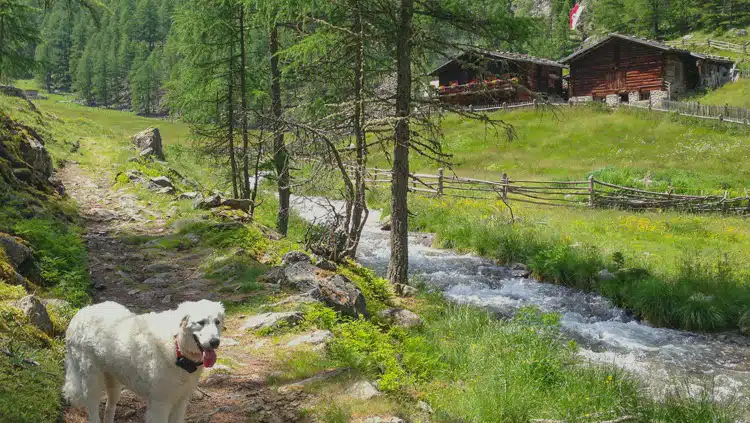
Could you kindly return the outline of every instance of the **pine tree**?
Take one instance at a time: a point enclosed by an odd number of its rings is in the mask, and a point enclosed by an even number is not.
[[[0,0],[0,82],[4,81],[31,71],[34,64],[33,58],[29,56],[26,50],[29,44],[34,44],[39,40],[37,28],[37,9],[28,6],[23,2],[16,0]]]
[[[91,52],[91,48],[86,48],[80,58],[76,67],[77,71],[76,71],[74,87],[75,90],[81,98],[85,100],[87,104],[92,104],[95,102],[94,89],[94,77],[93,60]]]

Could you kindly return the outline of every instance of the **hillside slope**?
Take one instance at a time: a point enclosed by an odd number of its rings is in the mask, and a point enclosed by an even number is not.
[[[750,145],[746,142],[750,129],[677,117],[663,113],[622,109],[614,111],[599,106],[574,108],[558,107],[545,111],[526,110],[514,112],[494,112],[491,117],[511,124],[518,138],[509,141],[503,131],[495,131],[480,122],[449,115],[441,122],[444,135],[443,150],[453,155],[453,169],[460,175],[471,175],[485,179],[500,180],[503,172],[516,179],[583,180],[593,173],[601,181],[665,191],[670,185],[679,191],[697,193],[701,190],[719,192],[729,189],[743,194],[750,176],[750,171],[744,164],[750,157]],[[436,165],[416,155],[411,163],[414,170],[436,173]],[[380,166],[387,166],[380,157],[375,163]]]
[[[727,84],[717,89],[710,92],[703,96],[695,99],[703,104],[716,105],[727,105],[735,107],[750,108],[750,79],[744,78],[733,83]]]

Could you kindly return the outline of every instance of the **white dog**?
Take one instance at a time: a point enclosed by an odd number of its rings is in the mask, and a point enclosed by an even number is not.
[[[82,308],[71,321],[66,333],[66,372],[64,393],[73,405],[87,408],[90,423],[100,423],[99,404],[103,391],[107,394],[104,423],[112,423],[122,387],[129,389],[148,401],[146,423],[183,423],[187,405],[202,373],[202,367],[212,367],[216,361],[216,349],[219,345],[225,310],[221,303],[202,300],[197,302],[183,302],[176,310],[140,315],[136,315],[123,306],[114,302],[107,302]]]

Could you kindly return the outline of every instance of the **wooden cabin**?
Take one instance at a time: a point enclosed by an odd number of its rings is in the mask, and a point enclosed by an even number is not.
[[[733,64],[731,59],[692,52],[674,47],[655,41],[614,33],[591,45],[583,48],[560,61],[570,66],[569,98],[582,98],[591,97],[595,100],[602,100],[608,95],[619,94],[625,102],[629,98],[648,99],[652,91],[658,91],[669,97],[678,97],[687,92],[702,88],[715,88],[731,80],[731,71]]]
[[[530,100],[539,95],[546,98],[563,98],[562,72],[564,65],[551,60],[515,53],[477,50],[463,53],[447,61],[428,74],[437,78],[436,88],[438,96],[445,102],[463,105],[479,105],[494,104],[506,102],[510,103]]]

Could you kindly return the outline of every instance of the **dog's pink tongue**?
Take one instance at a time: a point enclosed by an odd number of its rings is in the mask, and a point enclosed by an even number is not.
[[[217,358],[216,351],[214,350],[204,350],[202,354],[202,361],[205,368],[209,368],[213,366],[216,362]]]

